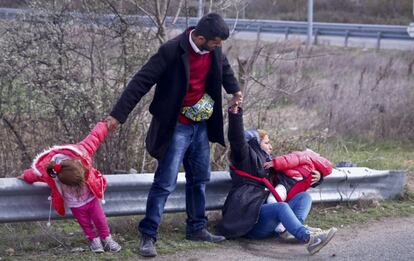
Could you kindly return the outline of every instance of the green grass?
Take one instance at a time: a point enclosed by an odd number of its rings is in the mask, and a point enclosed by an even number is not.
[[[88,243],[76,221],[72,220],[62,220],[52,221],[52,226],[48,228],[45,222],[36,222],[5,224],[0,225],[0,256],[1,260],[14,260],[18,259],[25,260],[53,260],[57,257],[64,260],[118,260],[139,259],[138,250],[139,240],[136,228],[137,221],[141,220],[143,216],[129,216],[125,217],[111,217],[107,219],[113,236],[123,247],[122,251],[116,254],[106,253],[97,255],[88,251]],[[159,232],[160,237],[157,243],[157,250],[159,254],[171,254],[180,251],[216,247],[217,245],[212,243],[198,242],[185,240],[185,213],[172,213],[164,215],[164,219],[160,227]],[[211,226],[215,223],[217,212],[210,212]],[[86,251],[78,252],[72,252],[72,250],[81,247]]]
[[[44,230],[45,222],[37,222],[22,224],[9,224],[0,226],[0,233],[7,236],[0,238],[0,257],[4,260],[53,260],[57,258],[61,260],[129,260],[144,259],[138,255],[138,246],[139,242],[136,230],[136,222],[143,217],[128,216],[109,218],[110,227],[116,239],[123,246],[123,250],[119,253],[94,254],[87,250],[88,245],[78,225],[73,220],[53,221],[51,230]],[[386,218],[410,215],[414,215],[414,193],[408,192],[402,197],[394,200],[376,201],[364,201],[353,203],[331,204],[315,204],[308,219],[307,224],[315,227],[328,228],[333,226],[338,227],[358,223],[365,223],[375,220]],[[196,242],[185,240],[185,213],[176,213],[174,214],[166,214],[159,232],[160,237],[157,243],[157,250],[160,255],[172,254],[181,251],[187,251],[195,249],[205,249],[219,247],[230,247],[239,242],[232,240],[220,245],[209,243]],[[209,212],[210,224],[211,231],[219,218],[219,211]],[[72,253],[71,250],[76,247],[82,247],[86,251]]]
[[[345,203],[332,205],[320,204],[314,205],[310,214],[306,222],[311,226],[325,228],[334,227],[332,226],[338,227],[358,223],[365,223],[386,218],[406,216],[414,214],[414,192],[406,192],[403,197],[396,199],[381,201],[363,201],[352,203]]]
[[[414,171],[414,152],[413,148],[414,142],[410,141],[405,142],[400,141],[367,142],[361,141],[331,141],[319,147],[322,149],[319,151],[322,155],[326,155],[330,158],[332,162],[344,161],[348,161],[358,164],[356,165],[375,169],[403,169],[412,172]]]

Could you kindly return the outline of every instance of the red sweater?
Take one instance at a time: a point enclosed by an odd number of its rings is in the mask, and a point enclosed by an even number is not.
[[[190,45],[189,68],[189,87],[183,102],[183,106],[191,106],[197,103],[205,93],[205,84],[208,72],[209,72],[212,60],[212,54],[210,53],[201,55],[196,53]],[[184,115],[180,114],[178,119],[179,123],[188,124],[192,123],[192,120],[188,119]]]

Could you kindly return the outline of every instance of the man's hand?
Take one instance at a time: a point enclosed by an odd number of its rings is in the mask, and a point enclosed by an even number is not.
[[[312,178],[311,185],[315,185],[314,184],[320,181],[321,177],[320,171],[319,173],[317,170],[312,170],[311,172]]]
[[[237,91],[239,92],[234,93],[230,103],[230,107],[236,106],[240,106],[243,101],[243,95],[241,91]]]
[[[118,127],[119,123],[119,121],[113,117],[111,116],[109,116],[105,119],[106,123],[107,121],[108,131],[112,132],[113,131]]]

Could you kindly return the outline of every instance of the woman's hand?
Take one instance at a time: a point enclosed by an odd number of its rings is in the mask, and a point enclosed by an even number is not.
[[[237,114],[239,112],[239,108],[241,104],[243,101],[243,95],[241,91],[234,93],[232,98],[229,102],[229,112],[234,113],[232,114]]]
[[[263,166],[265,169],[273,168],[274,166],[272,159],[271,161],[265,162]]]
[[[231,107],[235,105],[238,106],[240,106],[243,101],[243,95],[241,91],[237,91],[239,92],[234,93],[232,98],[230,104]]]
[[[118,126],[119,125],[119,121],[113,117],[112,116],[108,116],[105,120],[107,124],[108,130],[110,132],[114,131]]]
[[[320,172],[316,170],[312,170],[311,172],[312,178],[311,185],[313,185],[318,182],[319,182],[321,178],[321,174]]]
[[[239,111],[239,107],[236,105],[232,105],[234,106],[229,107],[229,112],[234,113],[232,114],[237,114]]]

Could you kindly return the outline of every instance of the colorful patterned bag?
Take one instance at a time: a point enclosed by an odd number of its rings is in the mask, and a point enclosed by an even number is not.
[[[187,106],[183,107],[181,112],[184,116],[193,121],[197,122],[209,119],[211,116],[213,112],[214,102],[212,98],[206,93],[205,93],[199,101],[195,104],[191,106]]]

